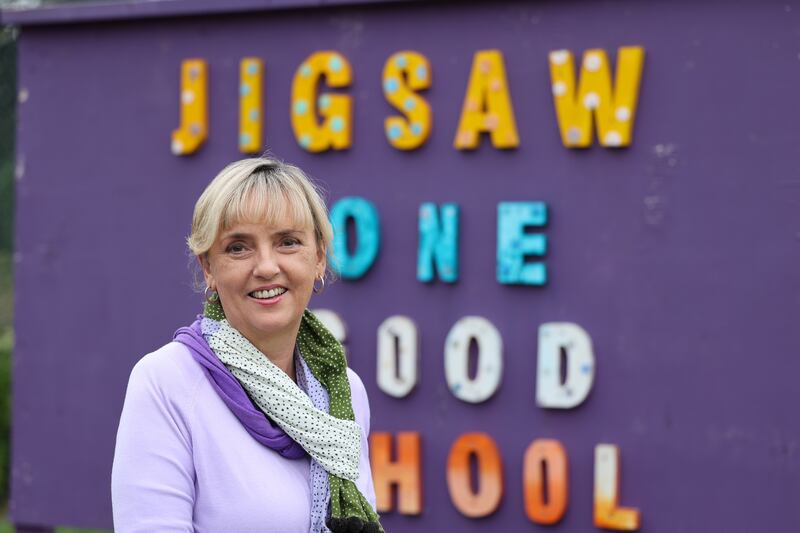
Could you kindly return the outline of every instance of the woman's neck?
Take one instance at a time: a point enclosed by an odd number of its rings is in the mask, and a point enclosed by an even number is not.
[[[294,356],[296,340],[296,333],[293,335],[289,335],[281,337],[273,336],[267,339],[248,339],[251,343],[275,365],[282,370],[294,381],[296,381],[296,376]]]
[[[228,318],[228,323],[242,335],[275,365],[286,373],[296,383],[296,376],[294,356],[296,341],[302,319],[298,319],[296,323],[269,333],[248,327],[248,323],[239,323]]]

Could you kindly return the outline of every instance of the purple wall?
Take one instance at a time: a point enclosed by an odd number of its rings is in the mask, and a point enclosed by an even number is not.
[[[111,527],[110,472],[116,427],[129,371],[139,357],[163,344],[200,310],[200,297],[192,291],[185,244],[194,200],[216,172],[238,154],[238,61],[246,55],[264,58],[267,147],[325,182],[332,200],[355,194],[375,202],[382,220],[382,247],[377,261],[364,280],[336,283],[311,305],[337,310],[348,324],[351,365],[362,375],[371,396],[374,431],[417,430],[423,439],[424,511],[419,518],[385,514],[387,531],[538,530],[523,513],[521,470],[524,449],[536,438],[557,438],[564,444],[570,459],[570,509],[555,531],[592,531],[593,446],[602,441],[622,448],[622,504],[642,510],[642,532],[788,531],[800,525],[800,423],[797,416],[800,332],[800,165],[797,158],[800,73],[800,2],[557,2],[363,6],[22,27],[19,86],[29,98],[19,106],[16,325],[12,513],[21,522]],[[646,57],[633,145],[624,150],[562,148],[551,99],[547,52],[556,49],[615,48],[636,43],[645,47]],[[317,49],[336,49],[348,58],[354,70],[355,129],[352,149],[344,153],[306,154],[293,140],[288,116],[291,78],[300,61]],[[485,139],[475,153],[458,152],[451,147],[474,51],[488,47],[503,51],[521,142],[519,150],[500,152]],[[572,411],[547,411],[534,406],[537,327],[551,321],[576,321],[592,335],[597,361],[596,383],[586,403]],[[486,317],[501,331],[506,351],[502,386],[491,400],[478,406],[461,403],[445,387],[442,353],[445,336],[456,319],[472,314]],[[383,136],[383,117],[393,112],[381,93],[381,70],[388,55],[403,48],[424,52],[433,67],[433,86],[425,94],[434,109],[434,132],[423,149],[405,154],[391,148]],[[550,204],[548,286],[539,289],[501,286],[495,280],[496,204],[508,200],[540,200]],[[484,430],[497,441],[504,461],[505,496],[497,513],[480,521],[463,518],[450,503],[444,475],[448,450],[458,434]],[[461,204],[461,280],[454,286],[416,282],[417,209],[424,200]],[[375,381],[376,331],[381,320],[404,313],[420,324],[422,379],[412,396],[397,401],[378,391]],[[179,62],[192,56],[208,59],[210,76],[210,137],[194,157],[175,157],[170,152],[170,133],[178,124]]]

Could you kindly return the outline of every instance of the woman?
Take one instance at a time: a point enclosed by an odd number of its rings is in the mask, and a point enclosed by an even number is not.
[[[203,271],[206,301],[203,315],[190,326],[177,330],[173,342],[139,360],[131,374],[117,437],[112,477],[112,497],[115,531],[251,532],[383,531],[374,510],[375,500],[367,452],[369,408],[364,385],[347,366],[341,346],[306,308],[312,293],[324,288],[327,252],[333,236],[323,199],[300,169],[274,160],[257,158],[239,161],[224,168],[200,196],[195,208],[188,244]]]

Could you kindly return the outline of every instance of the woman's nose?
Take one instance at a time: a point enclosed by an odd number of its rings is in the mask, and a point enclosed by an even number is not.
[[[265,250],[257,254],[253,272],[254,277],[270,279],[279,273],[280,269],[277,256],[272,250]]]

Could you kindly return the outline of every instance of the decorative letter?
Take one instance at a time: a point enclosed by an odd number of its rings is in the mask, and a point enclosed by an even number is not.
[[[321,323],[329,330],[336,340],[343,344],[346,340],[346,326],[344,322],[336,312],[328,309],[315,309],[311,311]]]
[[[357,197],[345,197],[335,203],[329,213],[334,230],[331,261],[332,268],[344,279],[356,279],[362,277],[375,261],[379,247],[380,233],[378,212],[372,203],[363,198]],[[356,228],[356,251],[352,256],[349,252],[347,238],[347,218],[352,218]]]
[[[547,280],[546,265],[542,262],[525,263],[525,255],[543,256],[547,250],[547,243],[546,236],[542,234],[528,234],[524,231],[526,226],[542,227],[546,225],[548,219],[547,206],[541,202],[500,202],[498,206],[497,259],[497,281],[502,284],[544,285]]]
[[[370,437],[370,457],[377,503],[377,512],[389,512],[393,510],[392,499],[392,486],[397,484],[398,492],[398,509],[401,514],[410,515],[417,515],[421,513],[422,505],[420,451],[420,436],[418,432],[401,432],[397,434],[397,461],[391,461],[392,436],[388,433],[373,432]]]
[[[187,59],[182,62],[181,70],[180,117],[180,128],[172,132],[171,147],[174,155],[185,155],[195,152],[204,142],[208,134],[207,111],[207,65],[205,60],[199,59]]]
[[[292,88],[292,103],[291,116],[294,133],[298,143],[309,152],[318,152],[330,149],[341,150],[351,147],[351,96],[324,92],[316,99],[316,89],[319,78],[324,76],[330,88],[347,87],[351,82],[351,67],[343,55],[333,51],[320,51],[312,54],[300,65],[294,77]],[[326,118],[322,126],[317,123],[317,114]]]
[[[575,77],[572,52],[565,50],[554,51],[549,54],[552,88],[557,116],[563,144],[570,148],[582,148],[592,145],[592,113],[594,112],[600,144],[607,147],[622,147],[631,144],[632,126],[636,109],[645,50],[641,46],[618,48],[615,88],[611,85],[609,64],[605,50],[592,48],[584,53],[576,100],[575,95]]]
[[[379,388],[388,395],[399,398],[406,397],[416,385],[417,381],[419,345],[417,327],[411,319],[403,316],[393,316],[385,320],[378,328],[378,344],[377,383]]]
[[[467,316],[457,321],[448,334],[445,345],[445,372],[448,385],[455,396],[465,402],[478,403],[486,400],[494,394],[500,383],[503,368],[502,349],[502,339],[496,328],[486,319],[474,316]],[[469,348],[472,339],[476,340],[478,347],[478,361],[475,379],[470,379],[468,372]]]
[[[536,397],[536,404],[542,407],[567,409],[575,407],[585,400],[591,389],[593,383],[595,362],[591,339],[584,329],[573,323],[545,323],[539,327],[539,340]],[[566,367],[562,369],[561,353],[566,355]],[[563,383],[561,379],[562,371],[567,375]]]
[[[501,456],[493,439],[485,433],[477,433],[462,434],[452,446],[448,460],[447,471],[447,481],[451,500],[460,513],[471,518],[483,517],[492,514],[497,508],[501,500],[503,492],[503,477]],[[471,454],[475,456],[478,467],[477,494],[472,492],[472,485],[470,461]]]
[[[533,523],[548,525],[554,524],[561,520],[567,508],[568,500],[568,465],[566,452],[558,440],[544,439],[536,439],[525,452],[523,470],[523,479],[525,510],[528,517]]]
[[[254,153],[261,151],[262,141],[261,137],[262,123],[262,93],[263,61],[258,58],[249,57],[241,59],[240,66],[240,123],[239,146],[241,153]]]
[[[473,149],[478,146],[480,132],[490,132],[492,144],[496,148],[516,148],[519,143],[510,96],[508,90],[502,54],[499,50],[486,50],[476,52],[474,58],[462,112],[454,144],[455,148],[460,150]]]
[[[419,215],[419,244],[417,270],[417,280],[424,282],[432,281],[434,277],[433,264],[435,259],[437,272],[441,280],[448,283],[454,283],[458,278],[458,238],[459,210],[458,205],[449,203],[441,205],[441,222],[435,203],[425,203],[420,206]]]
[[[412,91],[429,88],[431,84],[431,70],[427,59],[422,55],[413,51],[402,51],[391,56],[386,62],[383,72],[383,88],[386,99],[397,109],[403,112],[406,118],[395,116],[385,118],[385,131],[390,144],[399,150],[409,150],[417,148],[425,142],[429,134],[431,126],[431,111],[428,102]]]
[[[594,525],[599,528],[631,531],[638,530],[640,526],[640,515],[638,509],[618,507],[619,493],[619,450],[617,446],[609,444],[598,444],[595,448],[594,499]]]

